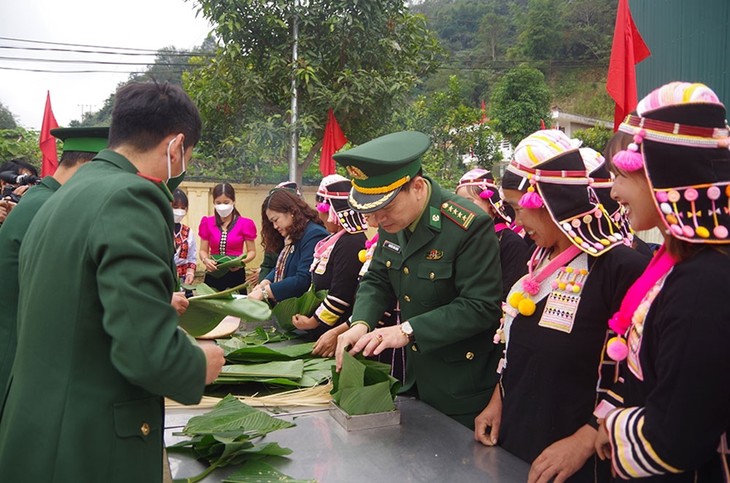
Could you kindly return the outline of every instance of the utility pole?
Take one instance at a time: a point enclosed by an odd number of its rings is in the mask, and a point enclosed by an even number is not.
[[[296,75],[298,56],[298,24],[299,0],[294,0],[294,10],[292,18],[292,34],[293,38],[292,57],[291,88],[291,122],[290,145],[289,168],[289,180],[297,182],[298,143],[298,132],[297,128],[298,112],[298,95]]]
[[[85,108],[87,113],[90,112],[93,106],[89,104],[77,104],[81,109],[81,121],[83,121],[84,120]]]

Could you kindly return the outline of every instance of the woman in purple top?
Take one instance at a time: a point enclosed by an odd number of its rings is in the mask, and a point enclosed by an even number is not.
[[[252,261],[256,255],[255,241],[257,234],[257,230],[253,220],[241,216],[235,207],[235,191],[229,183],[220,183],[213,188],[213,196],[215,216],[202,217],[199,228],[199,235],[201,239],[200,252],[200,257],[206,269],[205,283],[218,290],[223,290],[243,284],[245,280],[245,274],[244,265]],[[211,274],[217,270],[217,261],[211,256],[218,255],[224,255],[236,257],[246,254],[242,266],[232,268],[226,273],[219,277]]]

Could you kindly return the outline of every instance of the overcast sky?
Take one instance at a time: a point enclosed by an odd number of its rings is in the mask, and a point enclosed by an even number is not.
[[[201,44],[211,29],[203,17],[196,18],[194,2],[179,0],[125,0],[119,3],[100,0],[68,0],[58,1],[38,0],[0,1],[0,95],[0,100],[16,117],[19,124],[30,129],[40,129],[47,90],[50,91],[53,112],[60,126],[67,126],[72,119],[80,120],[82,112],[101,108],[105,99],[115,90],[118,83],[127,80],[131,71],[144,71],[146,66],[127,66],[8,60],[9,57],[59,60],[76,59],[119,62],[154,62],[154,56],[133,56],[89,54],[43,50],[27,50],[27,48],[92,49],[81,47],[12,41],[7,38],[57,43],[156,50],[164,47],[173,46],[179,49],[190,49]],[[6,68],[48,70],[101,70],[114,72],[94,73],[55,73],[8,70]]]

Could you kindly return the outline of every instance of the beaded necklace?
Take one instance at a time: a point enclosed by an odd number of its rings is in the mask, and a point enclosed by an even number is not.
[[[561,268],[568,263],[580,253],[580,249],[574,245],[571,245],[548,263],[536,272],[534,270],[542,264],[550,252],[550,249],[541,248],[535,251],[528,262],[528,275],[522,279],[522,285],[523,291],[514,293],[510,296],[508,301],[509,305],[518,310],[521,315],[529,317],[534,314],[536,308],[536,304],[530,297],[536,295],[540,290],[541,283]]]

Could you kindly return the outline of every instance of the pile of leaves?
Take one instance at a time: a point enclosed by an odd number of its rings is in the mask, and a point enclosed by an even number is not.
[[[342,370],[338,373],[332,368],[333,389],[332,393],[334,401],[342,410],[351,415],[359,415],[391,411],[395,409],[394,400],[401,383],[389,374],[390,369],[389,365],[373,361],[356,359],[347,352],[343,352]]]
[[[247,321],[265,321],[270,319],[271,311],[267,303],[247,298],[236,298],[233,294],[243,287],[239,286],[219,292],[205,284],[199,284],[194,287],[194,295],[188,299],[189,305],[185,313],[180,316],[179,325],[194,337],[202,335],[207,333],[218,325],[225,316],[235,316]]]
[[[307,316],[311,316],[322,301],[326,298],[327,294],[326,290],[315,291],[313,284],[309,290],[299,297],[294,297],[280,301],[276,304],[272,310],[273,317],[281,329],[287,332],[295,330],[295,326],[292,323],[292,317],[297,314]]]
[[[211,255],[211,258],[217,262],[216,270],[208,273],[215,278],[221,278],[233,268],[238,267],[245,268],[245,265],[243,261],[245,259],[245,255],[237,256],[238,257],[217,254],[219,255]]]
[[[187,436],[191,439],[167,447],[167,452],[188,454],[196,459],[205,460],[209,465],[201,474],[182,480],[191,483],[200,481],[217,468],[232,465],[236,465],[270,456],[286,456],[292,453],[290,449],[281,447],[278,443],[254,443],[253,440],[276,430],[294,427],[294,423],[278,419],[238,401],[235,397],[228,395],[217,404],[210,412],[190,419],[182,432],[174,434]],[[261,467],[256,465],[243,469],[231,477],[236,482],[245,481],[242,476],[254,476],[261,471]],[[252,473],[246,475],[247,470]]]

